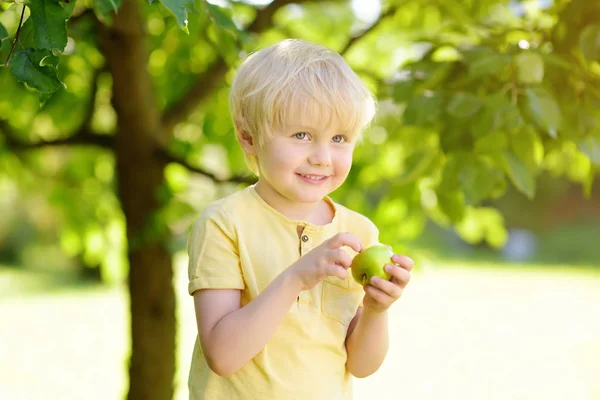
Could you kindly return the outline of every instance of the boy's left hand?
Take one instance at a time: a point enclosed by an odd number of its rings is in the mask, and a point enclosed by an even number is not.
[[[407,285],[410,279],[410,273],[414,266],[413,260],[408,257],[398,254],[394,254],[391,260],[397,264],[388,264],[384,267],[391,276],[389,281],[376,277],[372,277],[369,284],[364,285],[364,289],[366,293],[363,301],[364,309],[368,308],[377,312],[385,312],[396,300],[400,298],[406,285]]]

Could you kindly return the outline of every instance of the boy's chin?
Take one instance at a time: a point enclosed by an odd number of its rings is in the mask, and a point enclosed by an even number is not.
[[[323,188],[315,188],[311,190],[301,190],[297,192],[295,197],[298,202],[305,203],[316,203],[320,201],[330,193],[327,189]]]

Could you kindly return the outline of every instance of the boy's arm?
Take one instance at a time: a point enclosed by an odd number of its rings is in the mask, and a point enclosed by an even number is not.
[[[261,351],[273,335],[286,314],[297,298],[302,289],[300,283],[287,270],[272,281],[268,287],[250,303],[240,308],[240,290],[214,289],[199,290],[194,293],[194,299],[199,336],[201,345],[209,366],[214,372],[221,376],[227,376],[237,371]]]
[[[361,308],[358,309],[356,314],[349,326],[346,342],[347,357],[346,366],[347,370],[355,377],[362,378],[370,375],[377,371],[383,362],[387,353],[389,343],[388,330],[388,312],[379,312],[366,308]]]
[[[413,260],[405,256],[394,254],[391,260],[396,264],[386,264],[385,269],[391,276],[390,280],[372,277],[370,283],[364,286],[365,294],[363,301],[363,310],[359,309],[349,327],[346,340],[347,358],[346,366],[349,372],[358,377],[365,377],[375,372],[382,364],[386,355],[389,343],[388,324],[388,310],[391,305],[400,298],[410,279],[410,273],[414,266]]]
[[[358,252],[362,249],[358,237],[348,233],[340,233],[327,240],[307,253],[278,276],[251,302],[240,308],[240,291],[225,289],[202,289],[194,292],[196,315],[201,345],[209,366],[215,373],[224,376],[234,373],[259,353],[271,338],[301,291],[313,288],[327,276],[336,276],[344,280],[352,260],[340,247],[347,246]]]

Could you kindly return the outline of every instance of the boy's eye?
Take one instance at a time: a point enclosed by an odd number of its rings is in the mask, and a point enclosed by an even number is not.
[[[343,143],[347,140],[346,139],[343,135],[337,135],[332,138],[333,142],[338,143]]]
[[[300,140],[304,140],[308,138],[308,134],[305,132],[299,132],[294,135],[295,138]]]

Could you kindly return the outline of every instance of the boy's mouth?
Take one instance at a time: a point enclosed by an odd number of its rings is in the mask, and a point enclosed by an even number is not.
[[[320,183],[324,181],[328,178],[328,176],[307,174],[296,173],[299,177],[306,181],[310,183]]]

